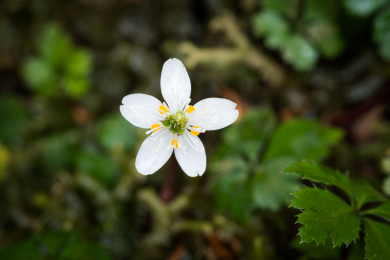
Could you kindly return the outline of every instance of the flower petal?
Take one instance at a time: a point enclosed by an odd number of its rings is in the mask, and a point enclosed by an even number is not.
[[[150,136],[145,139],[140,148],[136,158],[136,163],[135,163],[137,171],[143,175],[147,175],[152,174],[161,168],[165,164],[172,154],[173,148],[169,146],[171,140],[169,130],[163,129],[159,131],[167,132],[161,135],[155,140],[154,140],[156,136]],[[166,136],[167,136],[162,142],[160,140]],[[158,153],[155,152],[158,148]]]
[[[188,124],[197,125],[200,123],[206,124],[205,130],[217,130],[225,127],[235,122],[237,118],[239,113],[236,109],[236,103],[226,99],[218,98],[208,98],[198,102],[194,105],[195,111],[188,115]]]
[[[170,107],[171,112],[175,113],[178,110],[182,110],[189,98],[191,93],[191,84],[189,76],[183,64],[180,60],[174,58],[170,59],[164,63],[161,76],[161,89],[164,99]]]
[[[185,151],[187,154],[184,153],[183,148],[175,149],[175,155],[178,162],[182,169],[187,175],[191,177],[202,176],[205,171],[206,167],[206,155],[204,147],[202,142],[197,136],[193,136],[186,131],[185,135],[187,135],[186,137],[191,139],[197,146],[201,147],[201,150],[196,151],[193,146],[185,142]]]
[[[125,118],[127,120],[134,125],[141,128],[151,128],[151,125],[155,122],[161,120],[161,116],[158,115],[159,107],[163,104],[159,100],[152,96],[144,94],[131,94],[133,95],[128,95],[124,97],[122,101],[123,105],[120,108],[121,113]]]

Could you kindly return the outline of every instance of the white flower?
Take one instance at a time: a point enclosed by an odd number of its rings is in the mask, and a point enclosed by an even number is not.
[[[233,123],[237,118],[239,113],[236,109],[236,104],[228,100],[219,98],[208,98],[198,102],[193,106],[189,105],[190,101],[191,85],[188,74],[182,62],[177,59],[169,59],[163,66],[161,78],[161,88],[163,97],[166,102],[162,103],[157,99],[151,96],[143,94],[133,94],[124,97],[120,109],[121,113],[129,122],[138,127],[149,129],[146,133],[151,134],[142,144],[136,158],[136,167],[139,173],[146,175],[152,174],[162,167],[170,157],[174,149],[178,163],[184,172],[191,177],[200,176],[204,173],[206,166],[206,156],[204,147],[198,135],[207,131],[221,129]]]

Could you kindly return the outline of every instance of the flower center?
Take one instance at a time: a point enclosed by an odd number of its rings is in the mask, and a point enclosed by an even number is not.
[[[162,124],[169,129],[169,131],[175,134],[181,135],[185,133],[186,126],[188,119],[183,112],[179,111],[174,115],[171,115],[167,116],[165,120],[162,121]]]

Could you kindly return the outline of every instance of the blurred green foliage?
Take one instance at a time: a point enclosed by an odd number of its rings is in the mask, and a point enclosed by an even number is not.
[[[39,234],[28,240],[11,246],[4,250],[0,251],[0,259],[7,259],[46,260],[52,259],[71,260],[85,260],[89,259],[104,260],[109,260],[110,258],[104,250],[99,244],[86,241],[80,238],[80,236],[74,233],[66,232],[48,232]]]
[[[305,6],[301,6],[300,1],[293,1],[295,4],[287,0],[278,0],[276,1],[264,1],[263,6],[263,10],[254,16],[252,24],[256,34],[265,37],[265,43],[267,47],[279,50],[285,61],[290,64],[297,70],[308,70],[314,67],[318,59],[320,54],[329,59],[333,59],[342,53],[344,45],[344,41],[339,31],[336,18],[332,11],[338,5],[338,1],[319,1],[311,0],[305,2]],[[289,20],[293,20],[292,24]]]
[[[345,0],[344,2],[347,9],[347,10],[353,14],[360,16],[367,16],[374,12],[375,10],[384,5],[387,1],[385,0],[372,0],[374,1],[366,0]]]
[[[220,147],[214,158],[213,171],[220,175],[215,179],[213,188],[216,202],[221,211],[228,211],[232,216],[241,221],[247,220],[248,214],[257,208],[274,211],[280,210],[281,206],[289,203],[292,198],[288,195],[297,190],[300,186],[299,180],[296,175],[280,174],[284,167],[293,162],[305,158],[316,160],[320,160],[326,157],[329,153],[330,146],[334,145],[342,136],[341,130],[320,125],[313,121],[298,119],[284,122],[277,126],[276,119],[271,110],[263,109],[254,109],[247,113],[243,121],[230,127],[223,133],[224,145]],[[232,190],[237,191],[232,194]]]
[[[388,0],[349,0],[339,1],[335,0],[327,1],[318,1],[314,0],[300,1],[277,0],[271,1],[265,0],[262,4],[262,10],[253,16],[252,23],[255,34],[264,38],[266,47],[273,49],[278,50],[285,61],[290,64],[298,71],[303,71],[312,69],[316,64],[320,55],[327,59],[333,59],[338,57],[344,53],[345,37],[341,31],[344,25],[341,21],[342,19],[353,20],[353,16],[364,17],[375,14],[372,20],[373,32],[373,40],[379,45],[379,52],[383,59],[390,60],[389,42],[390,35],[389,22],[389,10],[386,6],[390,3]],[[348,14],[352,15],[352,17],[344,17]]]
[[[375,41],[379,46],[379,51],[382,57],[387,60],[390,60],[390,8],[386,8],[388,9],[383,10],[379,15],[375,17],[374,24],[373,36]]]
[[[6,126],[0,127],[0,139],[4,144],[9,145],[13,145],[17,144],[21,142],[21,136],[25,130],[27,124],[28,116],[27,112],[22,103],[20,99],[15,96],[5,95],[0,97],[0,122],[7,122]]]
[[[90,83],[88,77],[92,67],[92,62],[90,53],[73,45],[69,36],[65,34],[57,24],[50,24],[45,27],[37,42],[39,48],[39,52],[38,56],[27,58],[21,71],[25,80],[34,91],[43,96],[57,96],[62,93],[72,98],[81,98],[90,88]]]

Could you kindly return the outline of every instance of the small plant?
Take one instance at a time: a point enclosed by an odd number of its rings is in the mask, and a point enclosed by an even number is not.
[[[71,98],[81,98],[90,88],[90,83],[88,77],[92,67],[90,53],[82,49],[75,47],[72,43],[69,36],[56,24],[52,24],[45,27],[38,42],[38,55],[34,57],[30,57],[26,59],[23,65],[22,72],[23,77],[33,91],[42,96],[55,96],[63,92]]]
[[[304,187],[294,193],[295,198],[292,203],[292,206],[302,211],[298,216],[297,222],[303,225],[299,230],[299,234],[301,238],[301,242],[309,243],[314,241],[318,244],[325,244],[326,240],[330,238],[333,242],[333,246],[341,246],[344,242],[347,246],[358,239],[362,227],[365,234],[365,259],[387,259],[390,255],[390,225],[388,225],[390,218],[390,202],[378,191],[365,181],[357,180],[350,180],[346,175],[311,161],[297,162],[286,168],[284,172],[302,175],[304,179],[320,184],[321,188],[316,185],[313,187]],[[373,208],[362,206],[372,202],[382,202],[379,206]],[[338,195],[346,194],[346,200]],[[338,189],[331,189],[336,186]]]

